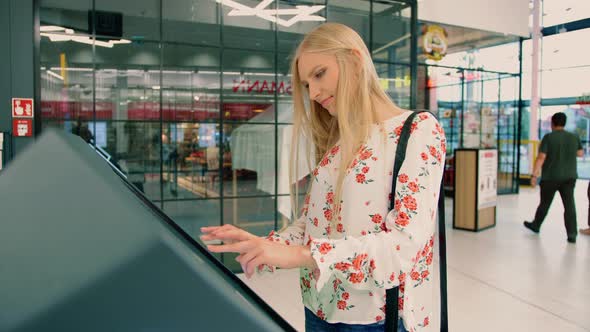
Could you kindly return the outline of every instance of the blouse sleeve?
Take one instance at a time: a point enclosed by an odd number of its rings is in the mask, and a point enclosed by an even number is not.
[[[414,267],[419,261],[432,263],[432,249],[439,190],[442,177],[446,146],[443,130],[431,114],[422,113],[414,119],[405,159],[397,179],[394,209],[389,212],[385,220],[386,230],[378,233],[374,233],[359,237],[347,237],[335,240],[325,239],[314,239],[311,244],[312,256],[320,269],[316,285],[318,292],[333,276],[350,288],[369,290],[379,288],[392,288],[398,286],[408,272],[415,273]],[[423,278],[429,275],[418,275]]]
[[[276,242],[287,245],[303,245],[306,224],[304,219],[307,217],[310,194],[308,193],[305,198],[304,204],[301,213],[301,217],[294,222],[289,226],[283,230],[279,232],[271,231],[267,238],[268,240]]]
[[[266,238],[267,240],[272,241],[286,245],[303,245],[306,224],[305,219],[307,215],[309,202],[309,194],[307,194],[304,205],[302,209],[301,217],[289,226],[283,230],[279,232],[271,231]],[[257,271],[258,273],[273,272],[275,271],[275,267],[264,264],[258,266]]]

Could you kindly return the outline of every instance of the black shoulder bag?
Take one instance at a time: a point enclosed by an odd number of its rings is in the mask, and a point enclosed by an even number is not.
[[[441,180],[438,207],[438,221],[439,249],[440,285],[441,313],[440,332],[448,332],[447,284],[446,261],[446,245],[445,224],[444,201],[444,192]],[[403,126],[395,156],[390,205],[390,211],[394,208],[397,178],[402,164],[405,159],[407,145],[410,135],[411,124],[416,115],[424,111],[416,111],[408,116]],[[399,287],[397,287],[386,290],[385,332],[397,332],[399,316],[398,302],[399,294]]]

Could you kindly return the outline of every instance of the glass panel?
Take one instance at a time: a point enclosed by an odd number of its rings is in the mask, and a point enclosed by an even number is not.
[[[402,2],[393,1],[385,3],[380,3],[374,2],[373,7],[373,12],[372,29],[373,33],[371,49],[374,59],[392,62],[410,63],[410,47],[411,33],[409,11],[410,5]],[[402,15],[405,8],[406,10]]]
[[[278,43],[277,47],[278,51],[289,55],[294,53],[295,49],[304,36],[304,34],[309,32],[319,25],[323,23],[322,21],[299,21],[289,26],[278,24]],[[312,0],[308,1],[304,0],[279,0],[278,2],[279,10],[292,10],[296,9],[296,6],[325,6],[327,1],[323,0]],[[312,15],[325,18],[327,14],[326,8],[325,7],[315,12]],[[281,18],[287,21],[293,18],[293,15],[285,15]]]
[[[406,109],[410,107],[410,87],[411,83],[410,66],[402,65],[397,65],[385,63],[376,63],[375,65],[379,77],[380,77],[382,86],[386,91],[394,102],[399,106]]]
[[[244,121],[268,123],[275,123],[275,111],[274,104],[275,92],[279,90],[283,91],[287,87],[275,84],[275,68],[274,55],[270,53],[257,52],[240,50],[228,50],[224,52],[223,67],[223,90],[224,96],[223,115],[226,120],[237,121]]]
[[[275,125],[247,124],[229,124],[224,126],[223,140],[224,148],[224,164],[228,167],[227,172],[223,179],[224,183],[224,196],[235,196],[270,195],[275,195]]]
[[[463,114],[463,147],[468,148],[476,148],[480,147],[481,141],[481,111],[482,87],[481,74],[478,72],[468,71],[464,71],[464,78],[465,82],[464,87],[464,98],[465,110]]]
[[[499,95],[499,84],[498,75],[490,73],[486,75],[486,78],[482,81],[483,87],[482,95],[481,122],[481,148],[492,148],[497,147],[497,129],[498,117]]]
[[[516,190],[517,186],[516,180],[517,152],[517,138],[518,104],[518,77],[514,76],[500,78],[500,106],[497,126],[499,140],[498,145],[499,151],[498,192],[512,192]]]
[[[269,235],[270,231],[275,230],[275,199],[272,197],[258,197],[254,198],[224,199],[224,224],[232,224],[256,235],[261,236]],[[279,230],[282,225],[278,225]]]
[[[578,177],[586,179],[590,178],[590,105],[576,105],[572,107],[578,115],[577,126],[578,132],[580,136],[584,150],[584,156],[578,159]]]
[[[108,154],[112,156],[112,161],[127,177],[128,181],[133,184],[149,198],[153,200],[160,200],[160,161],[160,128],[159,123],[153,122],[125,121],[97,121],[95,128],[96,145],[104,149]],[[103,135],[106,139],[100,139]]]
[[[236,10],[227,5],[222,5],[221,10],[223,17],[223,46],[244,49],[271,51],[275,51],[275,32],[273,23],[261,17],[252,15],[244,16],[239,15],[230,17],[229,13]],[[254,0],[240,0],[239,3],[244,6],[255,8],[260,4],[260,1]],[[271,3],[265,9],[276,9],[276,3]]]
[[[200,228],[207,226],[218,226],[220,223],[220,200],[216,199],[212,199],[208,200],[171,201],[163,202],[163,211],[171,218],[187,233],[192,236],[195,240],[201,242],[199,237],[201,233]]]
[[[211,123],[164,123],[163,138],[164,143],[162,154],[165,186],[164,191],[164,199],[211,198],[218,198],[220,194],[220,186],[221,168],[219,164],[219,124]]]
[[[65,130],[71,132],[73,128],[73,123],[80,121],[84,122],[93,119],[92,63],[92,41],[88,32],[88,12],[92,7],[92,1],[82,1],[67,3],[56,3],[52,1],[41,1],[40,6],[41,37],[40,42],[40,57],[41,73],[40,77],[42,122],[54,119],[64,119],[70,121],[60,122]],[[85,38],[90,44],[77,42],[69,40],[71,35],[64,30],[52,31],[46,31],[50,26],[73,29],[72,34],[79,38]]]
[[[183,0],[163,0],[162,12],[163,20],[163,41],[207,45],[220,45],[220,24],[218,16],[220,5],[213,1],[207,0],[193,0],[189,1]]]
[[[439,121],[444,129],[447,141],[447,156],[453,156],[455,148],[459,147],[460,123],[460,115],[462,112],[462,101],[461,80],[460,76],[455,69],[428,67],[429,74],[427,98],[430,110],[437,114]]]
[[[150,41],[154,42],[160,39],[160,0],[145,0],[131,5],[127,2],[123,1],[101,0],[95,0],[95,7],[96,11],[105,11],[120,14],[122,15],[122,30],[124,38],[137,42]],[[101,33],[97,25],[97,36],[109,37],[106,33]]]
[[[327,10],[327,20],[330,22],[334,22],[341,23],[353,29],[361,36],[368,48],[370,41],[370,1],[360,1],[338,0],[327,1],[328,5]]]

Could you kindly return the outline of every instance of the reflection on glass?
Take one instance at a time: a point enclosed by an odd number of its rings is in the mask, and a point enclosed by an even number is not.
[[[260,236],[268,235],[274,228],[275,224],[275,199],[272,197],[258,197],[254,198],[225,199],[223,203],[224,213],[224,223],[234,225],[240,227],[253,234]],[[288,221],[279,217],[278,224],[278,230]]]
[[[408,13],[409,7],[407,3],[395,1],[390,1],[386,2],[373,2],[373,9],[372,29],[373,33],[372,44],[370,48],[374,59],[390,62],[405,63],[410,63],[410,45],[411,35],[410,18]]]
[[[162,202],[163,211],[179,225],[185,232],[193,237],[196,241],[200,241],[199,236],[201,234],[200,227],[215,226],[219,225],[220,219],[220,199],[209,199],[207,200],[170,201]]]
[[[229,13],[235,9],[226,5],[221,5],[221,13],[223,16],[223,42],[225,46],[236,47],[244,49],[263,50],[271,51],[275,49],[275,37],[274,24],[269,21],[257,16],[230,16]],[[240,0],[239,4],[252,8],[256,8],[261,2],[257,0]],[[270,10],[275,8],[275,4],[273,3],[268,6]]]
[[[275,137],[275,125],[247,124],[225,125],[223,142],[231,171],[230,176],[224,179],[224,196],[274,195],[276,191],[275,188],[275,146],[276,142]]]
[[[162,147],[163,179],[164,183],[163,196],[164,200],[210,198],[219,198],[221,170],[219,162],[219,125],[214,123],[184,123],[165,123],[162,132]]]
[[[170,42],[191,43],[209,45],[220,45],[220,29],[218,16],[219,4],[214,1],[206,0],[193,0],[189,2],[182,0],[165,0],[162,10],[163,40]]]
[[[396,104],[401,107],[408,109],[410,106],[410,88],[411,84],[410,73],[410,67],[405,65],[397,65],[385,63],[376,63],[376,68],[382,87]]]
[[[328,6],[327,9],[327,20],[330,22],[335,22],[344,24],[353,29],[360,35],[367,46],[370,44],[370,1],[327,1]]]

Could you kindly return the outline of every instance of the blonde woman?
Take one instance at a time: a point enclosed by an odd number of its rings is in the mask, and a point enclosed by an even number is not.
[[[273,232],[264,239],[230,225],[203,228],[202,240],[222,240],[225,244],[207,246],[211,252],[239,252],[237,259],[248,277],[264,267],[299,268],[307,331],[384,331],[386,289],[400,286],[399,306],[400,316],[398,331],[426,331],[430,326],[433,292],[431,278],[436,210],[445,152],[445,138],[441,127],[432,115],[424,112],[415,117],[405,159],[397,180],[394,208],[389,212],[389,201],[395,152],[402,125],[411,112],[401,109],[391,101],[381,87],[370,53],[357,33],[344,25],[327,22],[308,33],[297,49],[291,66],[294,104],[294,138],[302,134],[312,138],[314,149],[310,152],[320,161],[311,175],[312,179],[300,217],[289,227],[278,233]]]

